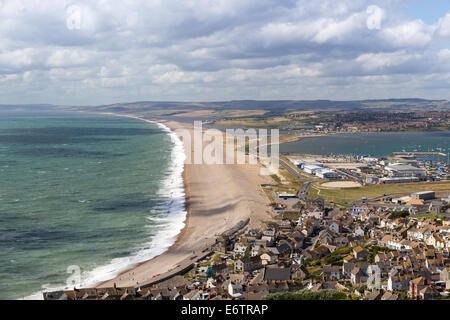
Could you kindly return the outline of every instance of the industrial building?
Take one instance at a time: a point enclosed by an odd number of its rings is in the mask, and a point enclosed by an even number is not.
[[[340,179],[341,177],[342,176],[331,169],[327,167],[322,163],[312,163],[300,162],[296,165],[300,168],[305,172],[319,177],[323,179]]]
[[[320,169],[322,170],[317,170],[315,174],[317,176],[324,179],[340,179],[341,177],[339,174],[330,169]]]
[[[411,195],[412,199],[432,200],[435,199],[435,192],[433,191],[425,191],[421,192],[413,193]]]
[[[322,167],[315,164],[305,164],[303,167],[303,171],[305,171],[307,173],[314,175],[320,170],[322,170]]]
[[[385,169],[389,176],[394,177],[425,177],[427,174],[426,170],[411,165],[403,164],[392,164],[390,165],[385,167]]]

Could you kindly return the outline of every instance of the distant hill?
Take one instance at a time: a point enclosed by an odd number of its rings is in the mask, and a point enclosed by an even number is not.
[[[321,100],[275,100],[269,101],[245,100],[229,101],[207,102],[170,102],[146,101],[127,103],[120,103],[109,105],[105,105],[94,107],[89,107],[90,110],[94,109],[103,111],[118,112],[132,111],[137,112],[156,111],[158,110],[170,113],[189,110],[207,110],[209,109],[217,111],[224,110],[266,110],[270,112],[276,113],[288,111],[329,110],[336,109],[341,110],[376,109],[421,109],[425,108],[434,109],[450,109],[450,102],[445,100],[407,99],[381,99],[379,100],[341,101]]]
[[[389,99],[346,101],[318,100],[269,100],[265,101],[251,100],[200,102],[141,101],[94,106],[57,106],[49,104],[19,105],[0,105],[0,110],[71,110],[85,110],[103,112],[134,113],[142,113],[151,114],[156,116],[173,115],[185,112],[192,111],[213,110],[217,112],[233,110],[262,110],[267,111],[269,115],[275,115],[290,111],[325,111],[330,110],[351,111],[355,111],[368,109],[373,110],[421,110],[425,109],[442,110],[450,110],[450,102],[445,100],[431,100],[416,98],[406,98],[404,99]]]

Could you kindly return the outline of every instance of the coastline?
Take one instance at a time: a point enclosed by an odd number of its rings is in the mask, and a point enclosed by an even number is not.
[[[129,266],[111,279],[95,284],[96,288],[111,287],[115,285],[124,287],[139,286],[158,278],[158,275],[169,272],[180,267],[195,255],[201,254],[206,248],[214,243],[217,235],[233,226],[238,222],[247,218],[251,218],[250,227],[259,227],[263,221],[270,218],[270,212],[267,208],[268,199],[258,186],[269,181],[271,177],[259,176],[259,165],[201,165],[184,164],[182,175],[185,198],[185,209],[186,213],[183,227],[177,235],[173,243],[163,252],[148,260]],[[192,126],[172,121],[162,121],[130,114],[102,113],[118,116],[129,117],[156,123],[167,128],[174,134],[176,129],[183,129],[192,130]],[[185,149],[185,156],[194,151]],[[248,193],[243,198],[242,193]],[[229,194],[230,190],[234,191]]]
[[[182,197],[183,206],[180,213],[178,202],[181,197],[175,197],[175,203],[168,206],[170,213],[178,215],[183,214],[182,220],[169,214],[168,225],[171,229],[170,232],[181,223],[183,224],[179,231],[174,235],[168,235],[164,233],[166,226],[156,233],[150,244],[150,248],[138,249],[130,255],[112,259],[112,260],[82,273],[82,281],[77,287],[81,288],[94,287],[142,264],[166,252],[175,246],[183,232],[188,221],[189,215],[186,209],[186,198],[185,194],[186,186],[184,172],[184,164],[185,156],[183,144],[179,139],[174,130],[163,123],[135,115],[100,112],[87,112],[98,115],[111,115],[117,117],[123,117],[135,119],[154,124],[164,131],[171,139],[175,143],[172,152],[172,160],[167,169],[172,173],[163,180],[159,193],[173,195],[174,180],[175,182],[175,194],[177,194],[178,188],[177,182],[181,179],[183,193]],[[18,300],[41,300],[44,292],[73,289],[61,286],[44,287],[43,285],[44,290],[34,292]],[[172,243],[168,246],[161,246],[159,243],[152,248],[153,240],[162,235],[159,242],[163,242]],[[182,156],[181,162],[183,170],[179,176],[175,171],[179,165],[180,151]],[[142,256],[150,256],[141,261]],[[181,150],[178,150],[181,144]],[[176,144],[178,140],[178,147]]]

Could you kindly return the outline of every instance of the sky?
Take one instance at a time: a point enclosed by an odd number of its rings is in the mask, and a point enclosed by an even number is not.
[[[446,0],[338,0],[130,0],[126,1],[90,0],[0,0],[0,104],[49,103],[63,105],[94,105],[138,101],[218,101],[247,99],[264,100],[319,99],[342,100],[405,98],[450,99],[450,1]]]

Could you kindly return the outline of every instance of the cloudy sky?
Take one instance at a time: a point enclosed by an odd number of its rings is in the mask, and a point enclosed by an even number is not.
[[[407,0],[313,0],[146,0],[110,1],[16,0],[0,0],[0,104],[44,103],[90,105],[149,100],[194,101],[248,99],[347,99],[416,97],[450,99],[450,0],[411,1]]]

